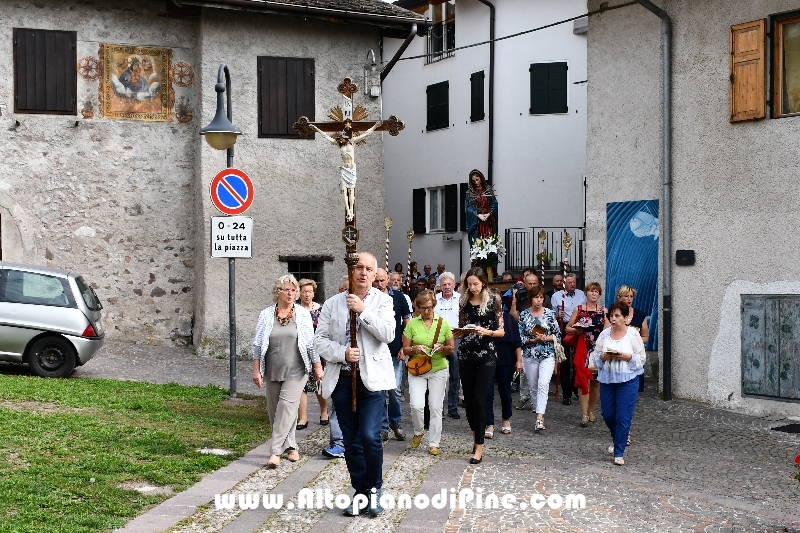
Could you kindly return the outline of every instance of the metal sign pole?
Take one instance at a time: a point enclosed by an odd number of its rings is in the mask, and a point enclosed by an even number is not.
[[[235,293],[235,258],[229,258],[229,328],[230,343],[229,347],[230,355],[230,397],[235,398],[237,393],[236,345],[237,347],[236,330]],[[232,121],[231,100],[231,94],[229,80],[225,80],[228,81],[227,94],[227,109],[228,119]],[[234,151],[233,145],[227,149],[227,167],[232,169],[233,165]]]

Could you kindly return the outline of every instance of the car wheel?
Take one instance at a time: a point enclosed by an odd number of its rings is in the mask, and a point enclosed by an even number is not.
[[[40,339],[30,346],[27,360],[32,371],[37,375],[41,377],[65,377],[70,375],[75,368],[76,356],[73,346],[66,340],[60,337],[52,336],[48,336]]]

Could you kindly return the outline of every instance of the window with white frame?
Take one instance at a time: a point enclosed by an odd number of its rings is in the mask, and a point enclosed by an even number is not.
[[[444,2],[430,5],[428,17],[433,22],[428,31],[428,47],[427,62],[432,63],[450,57],[454,55],[455,41],[455,0],[448,0]]]
[[[445,187],[428,188],[428,231],[432,232],[439,231],[444,231],[445,227],[445,213],[446,209],[445,200]]]

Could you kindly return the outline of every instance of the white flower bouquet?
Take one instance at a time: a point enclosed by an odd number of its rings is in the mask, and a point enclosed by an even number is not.
[[[494,268],[499,263],[499,259],[505,256],[506,250],[498,234],[488,237],[475,239],[470,250],[470,258],[473,264],[476,264],[482,268],[486,269],[488,267]]]

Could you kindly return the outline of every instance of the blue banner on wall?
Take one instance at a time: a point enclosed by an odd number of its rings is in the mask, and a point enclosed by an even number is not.
[[[636,291],[633,307],[643,311],[648,315],[649,337],[645,346],[647,350],[657,350],[658,324],[658,265],[659,243],[658,200],[616,202],[607,204],[606,286],[606,307],[616,300],[616,291],[622,285],[632,286]]]

